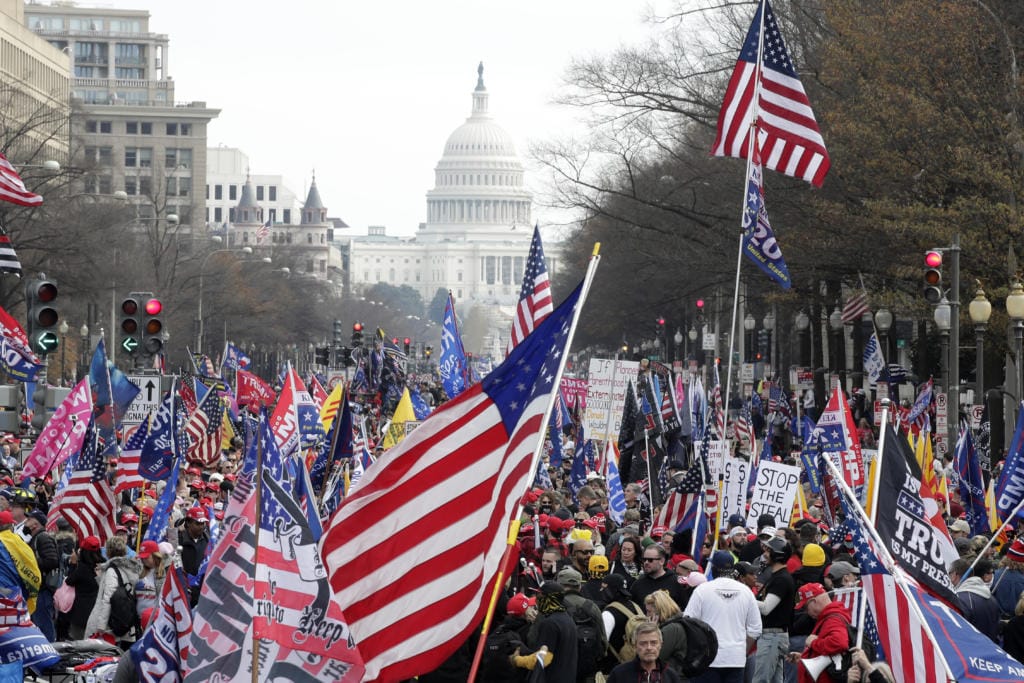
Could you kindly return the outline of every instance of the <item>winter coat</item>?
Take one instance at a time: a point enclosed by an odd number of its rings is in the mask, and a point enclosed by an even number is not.
[[[999,605],[1003,618],[1009,618],[1015,615],[1015,608],[1021,594],[1024,590],[1024,572],[1001,567],[994,574],[992,585],[996,587],[994,591],[994,596]]]
[[[801,658],[807,660],[822,656],[832,656],[841,654],[847,651],[850,647],[847,625],[851,623],[851,617],[847,608],[841,602],[833,601],[824,608],[817,618],[812,634],[818,636],[803,651]],[[823,671],[816,679],[812,678],[806,667],[801,666],[798,670],[798,683],[824,683],[831,680],[827,671]]]
[[[135,583],[135,593],[137,601],[137,613],[141,620],[144,613],[147,609],[156,608],[158,602],[164,579],[164,577],[157,577],[155,570],[151,570],[148,574],[139,578]]]
[[[68,615],[69,622],[75,627],[85,627],[96,601],[98,592],[98,583],[95,565],[80,560],[77,564],[72,566],[66,579],[66,583],[75,588],[75,597],[72,608]]]
[[[628,662],[622,663],[614,668],[607,679],[607,683],[635,683],[641,679],[642,669],[638,658]],[[683,679],[671,669],[663,663],[659,661],[656,665],[656,669],[660,674],[660,681],[663,683],[681,683]]]
[[[47,586],[47,577],[59,568],[60,562],[60,557],[56,543],[53,537],[47,531],[41,531],[30,539],[28,543],[35,553],[36,559],[42,578],[42,588],[55,590],[57,586]]]
[[[1011,656],[1019,661],[1024,662],[1024,616],[1015,616],[1006,623],[1003,630],[1003,649]]]
[[[119,584],[118,573],[115,569],[119,570],[121,579],[126,587],[130,589],[137,583],[142,569],[141,562],[135,558],[123,557],[116,557],[100,566],[100,573],[96,601],[85,628],[85,636],[90,636],[95,633],[111,633],[109,626],[109,619],[111,606],[110,601]],[[122,641],[130,637],[121,637]]]
[[[999,631],[1000,611],[998,603],[991,593],[987,585],[980,577],[973,575],[963,581],[957,589],[957,595],[963,607],[964,618],[974,626],[978,631],[987,636],[994,642],[999,643]]]

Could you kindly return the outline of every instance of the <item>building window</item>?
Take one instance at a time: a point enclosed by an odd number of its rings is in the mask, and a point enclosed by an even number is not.
[[[178,123],[166,123],[165,129],[166,135],[171,136],[178,136]]]
[[[502,284],[508,285],[512,283],[512,256],[503,256],[501,259],[501,278]]]
[[[264,186],[258,185],[256,188],[256,197],[257,201],[264,201]]]
[[[320,237],[320,243],[321,245],[325,244],[326,240],[325,241],[326,235],[322,233],[321,233],[319,237]]]
[[[214,207],[214,221],[219,224],[222,220],[222,207]]]
[[[463,280],[463,273],[462,271],[458,271],[457,274],[457,282],[462,282]]]
[[[271,184],[268,188],[269,201],[277,201],[277,187]]]
[[[221,200],[223,193],[223,186],[219,184],[214,186],[214,196],[215,200]]]
[[[104,121],[88,120],[85,127],[87,133],[112,134],[112,121]]]
[[[188,123],[179,123],[179,136],[191,136],[192,124]]]
[[[165,168],[176,168],[179,166],[186,168],[192,168],[192,156],[193,150],[188,148],[167,148],[165,151]]]
[[[287,232],[286,235],[286,243],[291,245],[292,241],[292,236],[291,232]]]
[[[319,270],[322,274],[326,272],[326,267],[327,263],[325,259],[320,259],[319,262]]]
[[[237,200],[237,185],[229,185],[229,200]]]
[[[291,218],[290,209],[283,209],[282,216],[282,220],[284,223],[291,224]]]
[[[457,297],[458,299],[462,299],[463,297],[463,291],[461,288],[457,290]]]
[[[493,285],[496,281],[497,258],[494,256],[487,256],[485,259],[485,272],[484,277],[486,284]]]
[[[369,281],[370,275],[369,271],[364,271],[364,276],[363,281]]]
[[[249,235],[248,231],[247,231],[243,233],[243,243],[248,243],[249,241]]]
[[[276,209],[272,208],[271,207],[268,211],[268,217],[272,224],[273,223],[277,222],[276,219]]]
[[[187,197],[191,195],[192,177],[170,177],[166,179],[167,185],[167,197]]]
[[[137,178],[130,176],[126,176],[124,180],[124,192],[130,196],[136,195],[138,191],[137,184]]]
[[[130,121],[126,123],[126,134],[137,135],[135,134],[152,135],[152,122],[144,122]]]
[[[152,179],[148,176],[141,176],[139,179],[139,194],[145,196],[152,196]]]

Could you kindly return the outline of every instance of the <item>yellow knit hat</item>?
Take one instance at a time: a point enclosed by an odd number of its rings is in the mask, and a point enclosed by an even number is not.
[[[804,546],[802,558],[802,565],[812,567],[819,567],[825,564],[826,557],[823,548],[817,544],[811,543]]]

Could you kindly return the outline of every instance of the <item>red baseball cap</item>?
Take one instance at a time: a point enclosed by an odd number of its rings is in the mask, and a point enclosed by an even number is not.
[[[80,541],[79,547],[83,550],[94,551],[98,552],[101,547],[100,539],[96,536],[87,536]]]
[[[154,553],[160,552],[159,545],[156,541],[150,540],[146,540],[142,542],[139,552],[136,556],[140,559],[146,559]]]
[[[209,519],[205,509],[201,506],[194,506],[188,510],[186,515],[188,519],[199,522],[208,523]]]
[[[0,525],[13,525],[14,521],[12,513],[8,510],[0,511]]]
[[[527,608],[536,604],[536,598],[531,598],[522,593],[517,593],[509,599],[506,608],[508,614],[521,617],[525,615]]]
[[[797,594],[798,601],[796,605],[796,609],[802,609],[808,601],[816,597],[827,593],[826,589],[819,583],[809,583],[800,587]]]

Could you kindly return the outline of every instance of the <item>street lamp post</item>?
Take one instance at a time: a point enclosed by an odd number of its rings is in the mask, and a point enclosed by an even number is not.
[[[675,353],[674,360],[682,360],[682,357],[680,353],[680,348],[683,343],[684,339],[683,335],[678,327],[673,337],[673,340],[675,344]]]
[[[804,333],[808,331],[810,322],[809,316],[802,309],[796,316],[795,321],[795,325],[798,331],[800,343],[800,363],[802,367],[807,365],[804,342]]]
[[[79,330],[81,341],[79,365],[81,369],[78,374],[78,378],[84,376],[85,372],[86,359],[88,358],[89,342],[89,327],[85,322]]]
[[[975,395],[975,404],[983,404],[984,400],[984,334],[991,315],[992,307],[991,302],[987,299],[979,281],[975,297],[969,304],[968,309],[971,320],[974,325],[976,346]]]
[[[941,341],[941,355],[940,359],[942,370],[940,377],[940,385],[944,387],[948,393],[953,388],[949,385],[954,381],[950,375],[949,360],[949,350],[951,319],[951,309],[948,301],[944,296],[939,304],[935,307],[933,316],[936,326],[940,333]]]
[[[834,345],[835,349],[833,357],[833,369],[837,376],[845,369],[845,354],[841,352],[842,342],[842,335],[844,328],[844,324],[842,318],[842,312],[837,304],[829,318],[829,325],[834,335]]]
[[[60,386],[65,386],[66,370],[66,339],[69,328],[68,324],[66,320],[62,320],[58,328],[58,330],[61,336],[61,352],[60,375]]]
[[[880,336],[879,343],[883,358],[886,364],[890,362],[889,354],[888,335],[893,323],[893,315],[887,308],[881,308],[875,313],[874,322]]]
[[[753,356],[752,352],[753,346],[753,332],[756,326],[756,320],[752,314],[748,312],[744,318],[743,323],[745,332],[744,339],[744,362],[751,362]]]
[[[1022,343],[1024,336],[1024,287],[1019,280],[1015,279],[1011,286],[1011,290],[1006,299],[1006,310],[1013,324],[1015,347],[1015,357],[1016,371],[1015,375],[1016,389],[1016,395],[1018,406],[1021,399],[1022,377]]]
[[[197,324],[196,353],[201,353],[204,327],[203,313],[202,309],[203,299],[204,270],[209,258],[216,254],[236,251],[233,249],[218,249],[208,253],[202,262],[199,271],[197,310]],[[246,246],[237,251],[248,254],[252,254],[253,251],[251,247]],[[219,242],[221,238],[217,237],[212,241]]]
[[[774,331],[776,319],[774,312],[774,303],[773,309],[768,312],[763,319],[762,323],[764,328],[768,333],[769,352],[767,362],[773,372],[777,373],[776,354],[776,345],[774,341]]]

